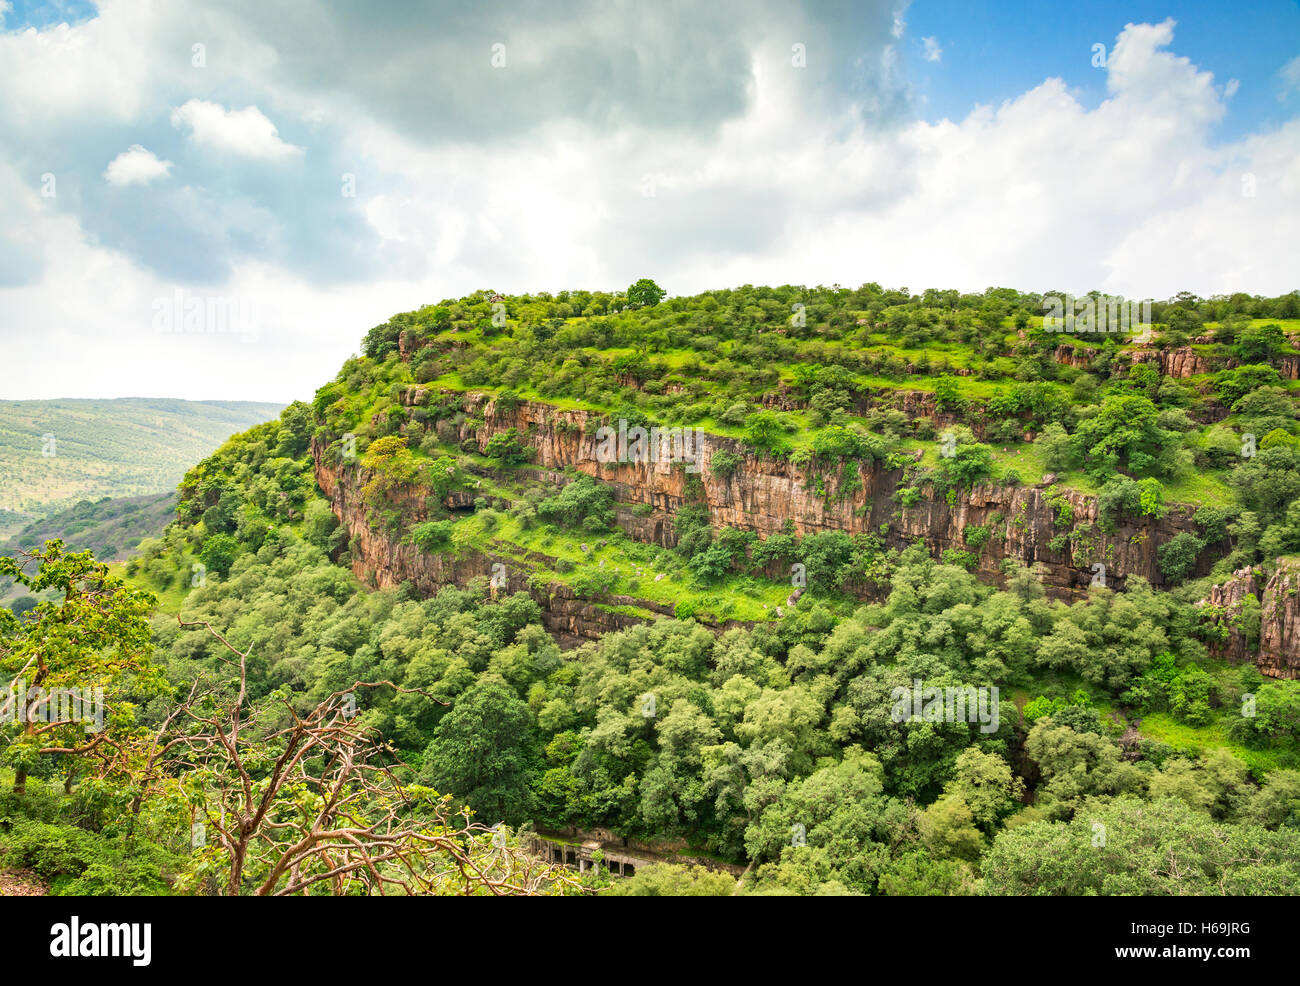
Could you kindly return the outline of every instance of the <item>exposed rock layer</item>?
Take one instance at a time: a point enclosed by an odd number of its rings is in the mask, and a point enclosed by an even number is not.
[[[513,428],[536,449],[534,463],[556,472],[550,480],[562,482],[564,469],[588,474],[610,485],[619,503],[652,508],[644,518],[622,510],[620,520],[631,537],[671,547],[677,542],[672,517],[690,502],[706,504],[713,527],[735,526],[767,537],[791,525],[798,534],[828,531],[882,534],[887,546],[902,548],[920,539],[937,555],[950,548],[963,549],[969,528],[985,527],[991,536],[978,554],[977,573],[993,582],[1001,578],[1001,561],[1008,557],[1036,567],[1049,592],[1059,597],[1082,596],[1096,576],[1121,589],[1127,577],[1138,576],[1160,587],[1165,583],[1157,564],[1156,550],[1179,532],[1197,532],[1190,507],[1175,506],[1162,518],[1145,517],[1101,531],[1096,497],[1050,487],[979,484],[950,500],[924,487],[912,506],[903,507],[894,499],[905,471],[874,465],[812,463],[800,466],[785,458],[754,454],[735,439],[697,432],[692,462],[600,462],[597,426],[605,422],[589,412],[527,402],[500,414],[484,394],[466,394],[466,419],[456,437],[484,450],[491,436]],[[724,449],[740,459],[730,476],[714,476],[711,469],[714,456]],[[1215,552],[1205,551],[1198,574],[1207,573]],[[417,390],[408,396],[415,404],[427,399]]]
[[[633,539],[672,548],[678,542],[673,517],[688,503],[706,504],[713,527],[735,526],[766,537],[791,527],[800,534],[828,531],[879,534],[888,547],[901,548],[920,540],[937,556],[947,549],[963,550],[975,527],[984,527],[990,536],[976,555],[975,572],[988,582],[1000,582],[1004,558],[1033,566],[1052,596],[1080,598],[1095,579],[1120,589],[1132,575],[1162,585],[1155,550],[1178,532],[1195,530],[1189,508],[1175,507],[1162,519],[1147,518],[1101,532],[1096,497],[1054,488],[978,484],[950,501],[923,488],[911,505],[903,508],[895,498],[905,470],[847,463],[795,465],[787,459],[753,454],[737,440],[694,431],[687,462],[602,462],[597,454],[599,416],[528,401],[501,412],[486,394],[466,393],[463,417],[437,423],[440,437],[483,450],[492,436],[513,428],[533,446],[538,481],[559,487],[583,472],[609,484],[616,500],[618,525]],[[597,604],[577,598],[569,586],[530,584],[528,567],[488,553],[456,558],[426,553],[401,538],[373,528],[360,491],[371,477],[358,467],[327,465],[318,444],[313,446],[317,480],[351,539],[353,572],[370,584],[383,587],[410,581],[422,595],[497,573],[501,592],[529,591],[541,604],[547,628],[568,644],[638,623],[638,617],[615,607],[669,614],[667,607],[629,597],[614,597]],[[426,518],[425,489],[409,488],[390,494],[390,502],[410,525]],[[726,477],[711,474],[712,458],[724,449],[740,459],[734,471]],[[424,388],[410,388],[403,400],[410,405],[426,405],[432,395]],[[1215,553],[1207,550],[1202,559],[1202,574]]]
[[[1202,601],[1208,619],[1219,628],[1223,638],[1212,645],[1212,650],[1218,655],[1236,663],[1252,660],[1264,675],[1292,679],[1300,677],[1300,559],[1279,558],[1271,575],[1261,584],[1263,573],[1256,569],[1237,570],[1230,579],[1212,588],[1208,598]],[[1254,622],[1242,609],[1248,595],[1259,601],[1259,626],[1245,625]]]

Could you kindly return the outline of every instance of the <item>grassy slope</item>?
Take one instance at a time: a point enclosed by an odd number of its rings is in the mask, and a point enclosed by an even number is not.
[[[1165,498],[1170,503],[1223,506],[1233,502],[1233,492],[1225,481],[1226,473],[1197,470],[1175,482],[1165,484]],[[884,353],[911,362],[923,357],[947,359],[955,369],[977,364],[977,352],[973,344],[958,342],[929,343],[924,348],[907,348],[894,344],[886,334],[872,333],[866,345],[853,347]],[[1040,451],[1027,443],[994,445],[995,476],[1013,468],[1025,484],[1037,484],[1048,471]],[[863,390],[933,392],[941,375],[909,376],[900,380],[854,373],[855,384]],[[972,401],[984,401],[1019,384],[1012,376],[989,380],[968,376],[953,377],[959,396]],[[516,387],[512,390],[524,399],[546,403],[560,409],[607,413],[613,408],[573,398],[540,395],[528,387]],[[820,430],[810,425],[806,412],[786,413],[785,420],[797,430],[790,438],[794,444],[808,444]],[[505,387],[467,385],[454,371],[424,385],[435,389],[498,392]],[[1060,475],[1059,485],[1095,495],[1100,487],[1080,470]],[[745,428],[706,418],[692,423],[708,432],[732,438],[743,438]],[[693,350],[667,349],[652,354],[676,370],[701,354]],[[902,441],[898,446],[905,451],[922,450],[924,464],[933,468],[939,460],[935,442]],[[484,340],[478,332],[453,334],[445,332],[435,338],[472,343],[475,348],[492,348],[493,340]],[[594,358],[610,359],[633,352],[626,348],[598,349],[584,346],[583,352]],[[793,383],[795,373],[787,367],[780,372],[783,385]],[[1286,329],[1300,331],[1300,320],[1280,320]],[[728,341],[719,345],[718,354],[727,355],[735,343]],[[1068,393],[1066,385],[1052,382],[1052,387]],[[1253,320],[1257,325],[1279,320]],[[1099,348],[1099,344],[1089,340],[1085,344]],[[1007,343],[1014,341],[1014,333],[1009,333]],[[844,344],[831,342],[829,349]],[[1082,345],[1082,338],[1070,342]]]

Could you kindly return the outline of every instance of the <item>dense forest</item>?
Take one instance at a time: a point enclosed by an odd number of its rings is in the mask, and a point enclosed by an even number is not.
[[[123,564],[107,566],[57,543],[24,545],[0,570],[42,603],[0,613],[0,663],[9,681],[104,690],[104,728],[91,734],[72,721],[4,722],[0,862],[33,873],[58,893],[502,893],[704,895],[1298,894],[1300,886],[1300,656],[1287,650],[1300,539],[1300,294],[1128,301],[1053,292],[751,287],[674,298],[646,279],[623,291],[504,296],[489,290],[394,316],[313,397],[234,437],[184,475],[174,521]],[[601,441],[642,428],[675,436],[671,443],[600,455]],[[581,846],[590,865],[561,866]],[[368,831],[360,847],[338,833]]]

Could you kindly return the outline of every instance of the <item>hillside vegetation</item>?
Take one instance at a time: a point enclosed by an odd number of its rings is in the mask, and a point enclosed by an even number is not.
[[[1223,627],[1197,605],[1213,583],[1245,564],[1267,570],[1300,548],[1300,441],[1294,371],[1300,294],[1156,302],[1150,339],[1051,331],[1037,294],[750,286],[672,300],[644,281],[625,294],[473,295],[397,316],[367,333],[362,349],[313,399],[231,439],[183,477],[176,522],[108,579],[139,653],[107,678],[125,712],[112,728],[125,746],[160,728],[194,682],[212,682],[224,699],[241,691],[264,718],[242,733],[257,764],[274,763],[297,724],[350,699],[349,727],[376,737],[416,819],[446,794],[514,851],[521,829],[569,836],[597,830],[745,872],[660,865],[614,881],[602,868],[540,875],[533,891],[638,894],[1297,894],[1300,885],[1300,684],[1220,657]],[[266,893],[328,866],[297,855],[297,823],[259,831],[256,856],[243,871],[238,818],[292,819],[338,760],[328,759],[296,789],[268,787],[269,817],[252,812],[232,764],[215,758],[151,772],[104,754],[58,760],[13,734],[4,756],[31,788],[1,805],[15,820],[0,850],[67,892],[113,892],[131,882],[183,892]],[[542,431],[502,425],[525,401],[550,408],[548,442],[577,409],[596,422],[696,427],[727,440],[704,466],[710,481],[787,463],[826,505],[854,501],[877,474],[895,478],[878,529],[754,529],[716,521],[700,475],[680,470],[680,503],[637,511],[603,472],[540,468]],[[1033,568],[1008,555],[993,580],[976,563],[1015,518],[962,532],[962,547],[896,543],[901,512],[924,499],[955,505],[979,486],[1041,485],[1061,540],[1144,531],[1185,503],[1190,527],[1159,545],[1160,589],[1138,575],[1052,599]],[[622,619],[624,628],[565,650],[547,629],[559,599],[577,601],[581,620]],[[484,573],[421,588],[398,567]],[[384,817],[394,793],[367,788],[353,810]],[[15,621],[0,611],[0,639],[17,640],[51,607]],[[358,869],[329,892],[375,893],[378,877]],[[1097,501],[1095,530],[1074,516],[1075,493]],[[637,522],[665,514],[673,535],[655,542]],[[1259,609],[1232,616],[1247,639],[1259,640]],[[466,828],[455,845],[480,850],[491,833]],[[210,728],[206,712],[189,720],[187,744]],[[36,848],[52,837],[72,847],[59,859]],[[139,592],[163,602],[146,627]],[[208,825],[202,846],[191,839],[192,818]]]
[[[0,556],[15,557],[21,552],[37,549],[48,540],[59,539],[72,551],[91,551],[95,557],[107,561],[123,561],[136,550],[141,540],[160,535],[175,518],[176,493],[169,492],[146,496],[114,499],[106,497],[94,502],[82,501],[70,508],[29,524],[0,546]],[[0,579],[0,605],[12,605],[19,599],[32,600],[30,596],[18,593],[10,580]]]

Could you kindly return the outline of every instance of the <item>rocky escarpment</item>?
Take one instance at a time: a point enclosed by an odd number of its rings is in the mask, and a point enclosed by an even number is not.
[[[1262,570],[1249,568],[1236,571],[1228,580],[1212,588],[1208,597],[1201,601],[1205,619],[1216,631],[1210,646],[1213,653],[1236,663],[1251,661],[1267,676],[1292,679],[1300,677],[1300,559],[1278,558],[1271,575],[1265,579]]]
[[[483,450],[491,436],[513,428],[536,449],[534,462],[547,468],[576,470],[608,483],[620,503],[650,507],[650,514],[629,525],[628,535],[672,547],[676,543],[673,516],[692,501],[707,506],[713,527],[734,526],[767,537],[791,525],[798,534],[831,531],[881,534],[887,546],[902,548],[920,539],[937,555],[950,548],[964,550],[973,528],[985,528],[989,538],[977,553],[976,572],[991,582],[1001,579],[1001,560],[1011,558],[1037,568],[1050,593],[1064,597],[1083,594],[1096,577],[1119,589],[1129,576],[1138,576],[1160,586],[1165,582],[1157,564],[1157,548],[1180,532],[1196,532],[1190,507],[1174,507],[1166,516],[1101,530],[1096,497],[1048,486],[977,485],[950,500],[925,487],[910,506],[901,506],[896,495],[906,473],[877,463],[797,464],[786,458],[755,454],[738,440],[697,432],[693,462],[601,462],[598,454],[600,415],[527,401],[501,412],[486,395],[465,394],[466,419],[457,428],[457,438]],[[724,450],[738,462],[727,476],[713,475],[713,458]],[[1215,553],[1205,551],[1199,574],[1207,573]],[[413,403],[429,399],[416,391],[409,395]]]
[[[409,582],[421,596],[431,596],[446,585],[464,587],[476,579],[486,579],[494,595],[503,596],[526,591],[540,604],[543,625],[566,647],[641,623],[653,615],[673,616],[671,607],[630,596],[611,595],[598,602],[579,598],[571,587],[559,581],[539,581],[531,577],[538,567],[554,568],[555,560],[541,555],[523,558],[471,549],[455,555],[425,552],[405,538],[376,526],[360,492],[374,474],[358,466],[341,466],[325,464],[320,443],[312,443],[316,479],[349,537],[351,569],[358,578],[375,588],[388,588]],[[426,519],[425,490],[410,488],[389,493],[388,502],[413,524]],[[703,617],[701,621],[720,630],[741,624],[733,620],[713,624]],[[459,505],[453,493],[450,506]]]
[[[1241,366],[1241,360],[1223,353],[1207,354],[1191,346],[1171,348],[1141,347],[1118,351],[1117,358],[1154,365],[1162,376],[1184,379]],[[1086,368],[1099,354],[1099,350],[1063,342],[1056,347],[1054,361],[1066,365]],[[1285,355],[1278,358],[1276,365],[1282,378],[1290,380],[1300,379],[1300,356]]]
[[[879,464],[795,462],[790,459],[756,454],[734,439],[695,432],[683,461],[600,461],[599,415],[530,401],[499,409],[488,395],[471,392],[463,396],[463,413],[436,423],[440,437],[483,451],[492,436],[513,430],[534,448],[533,463],[551,471],[548,482],[559,483],[584,472],[608,484],[620,506],[619,521],[631,538],[671,547],[676,544],[675,515],[690,503],[705,505],[714,528],[733,526],[767,537],[791,527],[800,534],[828,531],[879,534],[887,546],[901,548],[920,540],[937,555],[948,549],[970,550],[976,573],[990,582],[1000,581],[1002,559],[1011,558],[1035,567],[1052,596],[1082,596],[1096,580],[1118,589],[1133,575],[1163,585],[1156,559],[1157,548],[1181,531],[1195,531],[1190,508],[1175,507],[1167,515],[1102,531],[1095,497],[1053,488],[979,484],[950,500],[924,487],[910,493],[906,507],[896,497],[905,472]],[[367,528],[357,492],[363,480],[350,475],[342,481],[318,461],[317,476],[351,535],[359,539],[358,574],[400,580],[394,573],[436,564],[412,559],[413,547],[385,543],[392,540]],[[411,407],[426,406],[435,395],[423,388],[410,388],[403,401]],[[725,451],[736,465],[728,475],[713,474],[714,457]],[[422,518],[423,496],[412,493],[409,517]],[[1201,563],[1206,572],[1215,552],[1206,551]],[[441,576],[430,567],[426,582]]]

